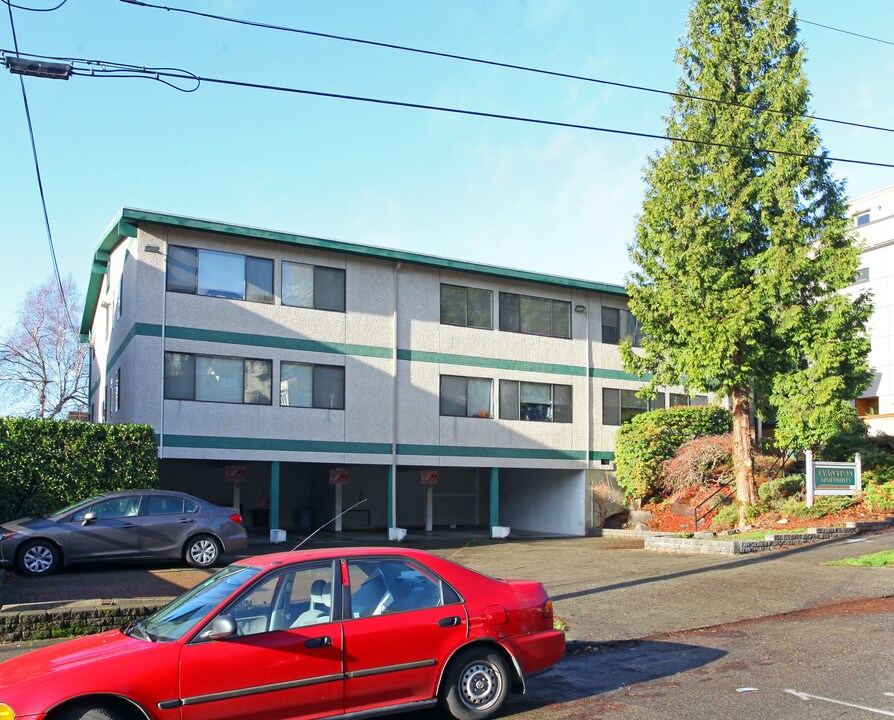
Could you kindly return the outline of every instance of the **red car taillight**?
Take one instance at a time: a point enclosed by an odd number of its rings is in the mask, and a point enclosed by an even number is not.
[[[553,609],[553,605],[551,599],[547,599],[543,604],[541,608],[541,614],[544,619],[552,619],[554,615]]]
[[[239,525],[243,525],[243,522],[241,514],[237,512],[229,516],[229,519],[235,523]]]

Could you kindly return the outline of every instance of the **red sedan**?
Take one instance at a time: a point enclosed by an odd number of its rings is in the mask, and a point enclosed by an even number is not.
[[[223,569],[148,618],[123,629],[68,641],[0,663],[0,720],[276,720],[386,714],[441,705],[458,720],[490,717],[500,709],[510,692],[523,692],[528,678],[553,666],[564,655],[564,633],[553,628],[553,603],[539,582],[496,580],[422,551],[399,548],[359,548],[279,553],[241,561]]]

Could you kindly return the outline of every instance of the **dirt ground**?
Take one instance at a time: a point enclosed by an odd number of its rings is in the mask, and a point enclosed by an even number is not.
[[[869,512],[861,502],[851,507],[819,518],[803,518],[792,515],[784,515],[776,511],[765,513],[757,517],[751,524],[754,529],[763,529],[781,532],[789,529],[823,527],[844,527],[847,522],[870,522],[883,520],[886,515]],[[713,492],[713,488],[708,490],[658,503],[648,503],[641,508],[651,512],[653,517],[646,523],[651,530],[669,532],[693,532],[694,524],[691,513],[673,503],[677,502],[689,507],[695,506]],[[711,527],[717,512],[713,511],[698,522],[698,530],[721,530],[726,528]]]

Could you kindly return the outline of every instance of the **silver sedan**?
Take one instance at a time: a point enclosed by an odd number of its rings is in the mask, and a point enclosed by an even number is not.
[[[24,575],[48,575],[61,567],[75,563],[130,559],[182,559],[194,567],[211,567],[222,553],[240,550],[247,545],[247,536],[239,511],[231,507],[221,507],[184,493],[161,490],[135,490],[109,493],[90,498],[41,518],[27,518],[0,523],[0,566],[13,566]]]

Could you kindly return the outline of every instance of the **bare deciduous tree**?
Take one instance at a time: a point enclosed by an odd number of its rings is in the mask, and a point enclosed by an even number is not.
[[[74,313],[81,304],[80,293],[72,278],[63,281],[64,302],[54,278],[30,290],[20,307],[16,324],[9,334],[0,342],[0,384],[7,408],[18,414],[42,418],[56,418],[70,411],[81,411],[86,408],[88,393],[89,345],[80,342]]]

